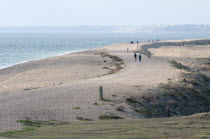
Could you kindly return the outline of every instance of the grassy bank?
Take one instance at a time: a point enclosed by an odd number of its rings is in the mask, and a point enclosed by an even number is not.
[[[25,122],[26,127],[23,131],[13,131],[0,134],[2,136],[11,138],[32,139],[42,139],[63,138],[61,139],[70,138],[91,138],[89,139],[98,138],[157,138],[210,138],[210,113],[204,113],[185,117],[160,118],[158,119],[145,119],[131,120],[127,119],[119,120],[105,120],[86,122],[88,121],[74,122],[69,123],[52,121],[48,122],[32,121],[20,121],[24,124]]]

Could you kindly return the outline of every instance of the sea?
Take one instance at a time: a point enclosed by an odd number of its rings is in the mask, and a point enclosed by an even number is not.
[[[147,34],[139,33],[78,33],[56,32],[43,32],[39,33],[35,32],[4,32],[0,34],[0,69],[4,68],[25,62],[47,58],[66,54],[80,51],[95,48],[101,47],[114,44],[123,43],[128,43],[132,41],[136,42],[137,41],[141,42],[155,39],[164,40],[197,39],[205,39],[209,37],[208,35],[196,34],[160,34],[156,33],[156,34],[151,33]]]

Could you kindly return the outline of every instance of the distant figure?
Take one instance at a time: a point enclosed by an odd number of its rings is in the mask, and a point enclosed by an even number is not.
[[[135,42],[131,41],[130,44],[133,44]]]
[[[150,40],[149,41],[150,43]]]
[[[137,43],[138,44],[139,44],[138,40]]]
[[[129,52],[129,48],[127,48],[127,52]]]
[[[141,58],[142,58],[141,54],[139,52],[138,58],[139,56],[139,62],[141,62]]]
[[[137,58],[137,54],[136,53],[134,55],[135,61],[136,63]]]

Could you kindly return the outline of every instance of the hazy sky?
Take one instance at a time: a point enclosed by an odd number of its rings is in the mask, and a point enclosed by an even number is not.
[[[88,25],[95,26],[93,25],[106,26],[131,26],[154,25],[163,25],[186,24],[210,24],[210,0],[0,0],[0,26],[69,26]]]

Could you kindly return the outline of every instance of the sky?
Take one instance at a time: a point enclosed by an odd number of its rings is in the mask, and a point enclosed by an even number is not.
[[[210,24],[210,20],[209,16],[210,12],[210,0],[0,0],[0,26],[81,26],[85,25],[90,26],[140,26],[163,25],[171,25],[194,24]]]

